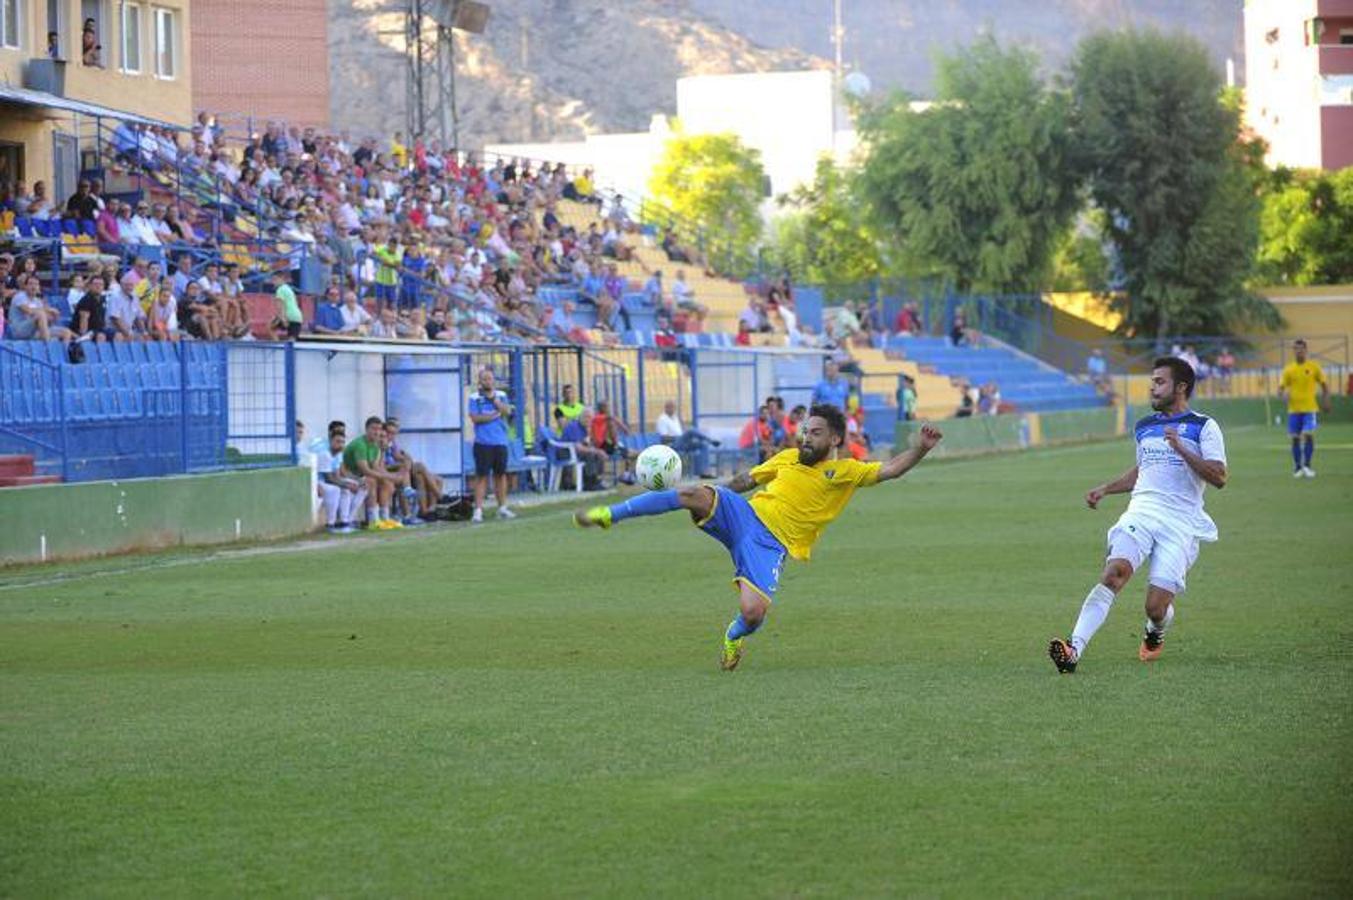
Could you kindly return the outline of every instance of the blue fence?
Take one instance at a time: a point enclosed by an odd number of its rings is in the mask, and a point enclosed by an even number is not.
[[[72,363],[69,348],[60,342],[0,342],[0,453],[32,454],[39,472],[77,481],[159,476],[231,468],[294,463],[292,400],[294,396],[294,358],[288,344],[264,350],[263,345],[206,343],[84,343],[76,345],[84,359]]]

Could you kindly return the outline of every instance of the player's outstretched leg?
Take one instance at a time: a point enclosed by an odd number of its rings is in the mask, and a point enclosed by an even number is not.
[[[740,611],[725,631],[720,658],[720,668],[725,671],[731,671],[737,668],[742,658],[746,637],[758,630],[764,621],[770,603],[765,596],[745,582],[739,582],[740,592]]]
[[[713,488],[707,485],[698,485],[676,490],[650,491],[610,506],[597,506],[576,512],[573,521],[581,527],[592,527],[609,528],[615,523],[631,517],[658,515],[680,509],[687,509],[699,520],[707,518],[712,510],[714,493]]]
[[[1050,642],[1048,650],[1049,656],[1059,672],[1066,674],[1073,673],[1090,639],[1104,622],[1118,593],[1131,577],[1134,568],[1128,560],[1120,558],[1112,558],[1107,561],[1099,583],[1087,594],[1069,640],[1055,639]]]
[[[1173,621],[1175,612],[1173,604],[1174,593],[1153,585],[1148,590],[1146,605],[1147,621],[1144,628],[1143,639],[1139,649],[1139,659],[1144,662],[1155,661],[1161,654],[1165,635]]]

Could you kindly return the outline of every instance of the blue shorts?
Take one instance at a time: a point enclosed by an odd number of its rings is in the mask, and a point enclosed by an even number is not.
[[[761,521],[745,497],[723,486],[714,486],[714,507],[709,517],[699,524],[700,528],[721,542],[728,550],[735,566],[734,582],[744,582],[769,600],[773,600],[787,553],[786,549]]]
[[[377,283],[374,287],[374,295],[379,304],[394,304],[396,301],[396,286]]]
[[[1296,436],[1303,433],[1312,433],[1316,430],[1318,425],[1316,413],[1311,412],[1307,413],[1288,413],[1288,429],[1289,435]]]

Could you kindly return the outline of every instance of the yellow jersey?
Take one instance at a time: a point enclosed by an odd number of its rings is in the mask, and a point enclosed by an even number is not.
[[[1284,367],[1279,384],[1287,390],[1287,405],[1289,413],[1314,413],[1318,411],[1317,396],[1317,386],[1326,384],[1326,377],[1318,363],[1308,359],[1305,363],[1291,362]]]
[[[786,449],[751,470],[749,474],[757,484],[766,488],[750,497],[750,503],[758,518],[785,547],[794,559],[809,560],[811,548],[827,525],[843,511],[856,489],[876,485],[881,464],[877,462],[861,462],[848,457],[824,460],[812,466],[799,464],[799,449]]]

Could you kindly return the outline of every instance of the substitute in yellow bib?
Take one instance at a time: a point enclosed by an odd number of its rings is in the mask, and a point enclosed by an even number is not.
[[[1308,349],[1305,340],[1299,339],[1294,342],[1294,361],[1284,367],[1280,381],[1279,392],[1287,399],[1288,423],[1295,477],[1314,478],[1315,473],[1311,466],[1314,450],[1314,433],[1318,427],[1317,410],[1328,410],[1328,384],[1325,374],[1318,363],[1308,358]]]
[[[834,405],[813,405],[799,431],[799,448],[783,451],[723,485],[702,484],[678,490],[648,492],[611,506],[597,506],[574,514],[578,526],[607,528],[630,517],[657,515],[679,509],[687,510],[697,525],[727,548],[735,567],[734,582],[740,595],[740,612],[725,632],[719,666],[725,670],[736,668],[742,655],[745,638],[760,627],[778,587],[782,566],[787,556],[806,561],[825,527],[842,513],[856,489],[898,478],[916,465],[943,438],[939,430],[927,424],[921,428],[916,445],[882,463],[855,461],[844,451],[848,428],[843,411]],[[748,499],[741,495],[762,486],[763,490]]]

